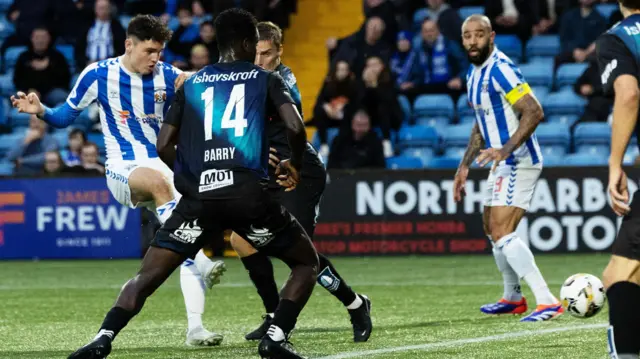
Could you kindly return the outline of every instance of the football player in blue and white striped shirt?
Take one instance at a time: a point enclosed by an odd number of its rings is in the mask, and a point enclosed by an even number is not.
[[[483,222],[486,234],[492,242],[496,263],[503,276],[504,286],[503,296],[498,302],[481,306],[481,312],[488,314],[521,314],[527,311],[527,303],[520,290],[520,279],[524,278],[536,297],[537,308],[520,321],[546,321],[563,314],[563,307],[550,291],[536,264],[531,249],[515,234],[518,224],[528,208],[538,179],[542,170],[542,156],[534,131],[544,116],[542,108],[519,70],[508,57],[494,45],[495,33],[487,16],[473,15],[466,19],[462,29],[464,46],[472,64],[467,74],[468,101],[474,107],[476,119],[467,150],[455,176],[454,187],[456,201],[461,201],[469,168],[475,158],[481,167],[494,162],[488,178],[484,204]]]
[[[65,104],[53,109],[48,108],[41,104],[36,94],[19,93],[11,98],[13,105],[21,112],[34,114],[55,127],[68,127],[82,111],[94,101],[98,103],[107,154],[106,169],[107,185],[113,196],[122,204],[134,208],[141,206],[154,211],[162,224],[169,217],[180,196],[173,184],[173,171],[159,159],[156,149],[157,135],[175,91],[175,83],[178,78],[185,79],[180,71],[159,61],[165,42],[169,40],[171,33],[158,17],[148,16],[135,16],[128,26],[124,55],[91,64],[82,72]],[[187,345],[217,345],[223,340],[221,335],[207,331],[202,324],[205,297],[204,284],[209,288],[218,281],[225,269],[223,261],[212,261],[200,251],[194,261],[188,259],[181,268],[181,285],[187,309],[188,322]]]

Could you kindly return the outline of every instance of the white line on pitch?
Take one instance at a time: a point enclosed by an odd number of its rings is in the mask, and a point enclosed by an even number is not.
[[[380,355],[381,354],[402,352],[411,351],[428,351],[436,349],[472,344],[513,339],[523,337],[571,331],[606,328],[609,325],[605,323],[555,328],[537,330],[529,330],[482,337],[471,338],[456,340],[415,345],[403,346],[361,351],[347,352],[339,354],[322,357],[316,359],[341,359]]]

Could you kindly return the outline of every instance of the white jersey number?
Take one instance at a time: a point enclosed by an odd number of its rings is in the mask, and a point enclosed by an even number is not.
[[[244,130],[248,125],[245,116],[245,84],[236,84],[232,90],[221,120],[221,129],[234,129],[234,137],[240,137],[244,135]],[[201,98],[205,103],[205,119],[204,123],[205,129],[205,141],[212,139],[213,122],[214,112],[214,86],[208,88],[202,93]],[[230,118],[235,111],[235,119]]]

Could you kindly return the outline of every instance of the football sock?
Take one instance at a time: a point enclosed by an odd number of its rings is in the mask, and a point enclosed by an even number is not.
[[[512,302],[516,302],[521,300],[522,296],[519,277],[509,264],[506,257],[502,251],[491,241],[493,248],[493,254],[497,267],[501,273],[503,278],[504,291],[503,292],[503,299]],[[490,235],[489,238],[491,240]]]
[[[266,311],[266,313],[274,313],[278,307],[280,298],[277,286],[275,282],[273,265],[270,259],[265,255],[259,252],[257,252],[249,256],[240,259],[249,274],[249,276],[257,290],[258,293],[261,298]]]
[[[118,334],[139,311],[129,311],[124,309],[120,307],[113,307],[107,314],[99,331],[94,340],[103,337],[109,338],[110,341],[113,341]]]
[[[174,199],[156,208],[156,214],[161,224],[164,224],[166,221],[171,215],[176,206],[178,201],[177,199]]]
[[[204,312],[205,304],[205,286],[199,271],[193,260],[188,259],[180,266],[180,284],[186,308],[188,323],[188,330],[190,331],[203,326],[202,321],[202,316]]]
[[[549,305],[559,303],[550,291],[542,275],[535,262],[532,252],[518,236],[514,232],[503,237],[495,243],[497,249],[501,251],[507,259],[507,262],[513,270],[519,277],[524,279],[534,294],[538,305]]]
[[[612,359],[623,359],[632,358],[637,359],[640,352],[640,342],[638,339],[638,333],[640,333],[640,309],[637,305],[640,300],[640,286],[634,283],[628,282],[617,282],[610,287],[607,291],[607,296],[609,303],[609,317],[610,325],[607,336],[609,347],[609,352]]]
[[[361,297],[357,295],[353,302],[349,305],[347,307],[348,310],[354,310],[360,308],[360,306],[364,303]]]
[[[277,341],[283,340],[294,328],[302,307],[293,301],[285,299],[282,299],[279,304],[275,312],[272,325],[268,333],[272,340]],[[277,327],[272,333],[273,326]],[[280,337],[282,333],[284,337]],[[280,331],[276,330],[280,328]]]
[[[317,278],[317,282],[339,300],[347,307],[354,307],[348,309],[356,309],[359,307],[358,300],[361,305],[362,301],[350,287],[346,283],[339,274],[327,257],[322,254],[318,254],[319,260],[319,267],[320,269]]]
[[[208,273],[211,269],[213,265],[214,261],[211,260],[208,256],[204,254],[203,250],[201,249],[196,255],[194,261],[197,268],[200,274],[204,274]]]

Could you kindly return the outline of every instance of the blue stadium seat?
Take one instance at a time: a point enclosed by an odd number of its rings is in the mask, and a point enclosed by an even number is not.
[[[5,60],[4,67],[6,71],[12,71],[20,55],[21,54],[27,50],[27,46],[12,46],[7,49],[5,55]]]
[[[527,64],[520,65],[520,69],[523,75],[527,82],[531,86],[551,88],[553,84],[553,66],[542,63],[531,63]]]
[[[466,147],[468,143],[472,128],[474,124],[472,123],[461,124],[448,126],[443,135],[443,145],[445,149],[452,146],[462,146]]]
[[[606,19],[609,19],[613,13],[619,9],[618,5],[616,4],[597,4],[595,7],[598,12]]]
[[[550,93],[550,89],[548,87],[544,86],[532,86],[532,90],[535,95],[538,99],[540,101],[542,101],[542,98],[544,98]]]
[[[556,87],[559,88],[566,86],[573,86],[577,80],[584,72],[587,68],[589,64],[583,63],[576,63],[574,64],[564,64],[559,67],[556,73]]]
[[[543,165],[546,167],[559,167],[564,166],[564,155],[556,155],[552,153],[550,154],[544,154],[543,157]]]
[[[449,119],[445,117],[421,117],[416,119],[415,124],[421,126],[433,127],[437,132],[439,134],[445,132],[446,128],[450,123]]]
[[[7,73],[9,74],[0,75],[0,94],[4,96],[10,96],[14,94],[15,94],[16,90],[13,81],[13,73]]]
[[[549,116],[545,116],[545,118],[546,122],[553,123],[558,123],[565,124],[570,127],[574,124],[579,120],[579,116],[577,115],[553,115]]]
[[[29,125],[30,115],[26,113],[19,113],[16,108],[12,108],[9,113],[9,120],[11,124],[11,126],[16,127],[28,127]]]
[[[403,95],[399,95],[398,97],[398,101],[401,108],[403,112],[404,117],[403,118],[403,123],[408,123],[411,118],[411,104],[407,97]]]
[[[70,67],[70,70],[72,74],[75,72],[75,64],[74,47],[71,45],[57,45],[55,49],[62,53]]]
[[[579,115],[583,113],[586,104],[586,100],[573,92],[574,91],[561,91],[559,92],[550,93],[542,104],[546,116],[559,115]]]
[[[8,134],[0,135],[0,159],[5,157],[8,151],[19,144],[24,138],[24,131],[15,131]]]
[[[599,144],[585,144],[576,146],[576,153],[588,154],[594,156],[603,156],[608,157],[610,153],[610,145]]]
[[[538,35],[532,37],[526,44],[526,57],[543,56],[554,56],[560,54],[560,40],[558,35]]]
[[[541,123],[537,128],[535,132],[537,138],[544,155],[551,154],[562,155],[568,152],[571,140],[571,134],[569,128],[566,124],[554,123]]]
[[[466,147],[460,146],[451,146],[446,148],[445,147],[444,156],[446,157],[460,159],[463,157],[466,150]]]
[[[543,64],[547,66],[555,67],[554,66],[555,62],[555,58],[552,56],[537,56],[533,57],[529,57],[527,63],[532,64],[532,63]]]
[[[473,115],[469,116],[465,116],[460,118],[459,123],[460,124],[470,124],[468,123],[474,124],[476,120],[475,116]]]
[[[132,16],[124,15],[120,15],[119,18],[120,23],[125,30],[127,29],[130,22],[132,18]]]
[[[455,107],[453,101],[449,95],[420,95],[415,101],[413,109],[413,117],[432,116],[443,116],[451,119],[454,118],[455,112]]]
[[[0,19],[0,39],[5,39],[7,38],[15,32],[15,26],[5,18],[3,15]]]
[[[460,16],[463,21],[468,17],[475,14],[484,14],[486,9],[482,6],[464,6],[466,7],[461,7],[458,11],[458,12]]]
[[[402,156],[398,156],[394,157],[386,159],[387,168],[396,170],[397,169],[418,169],[423,168],[423,163],[421,159],[416,157]]]
[[[473,109],[469,103],[468,98],[467,96],[463,94],[459,97],[456,105],[457,115],[458,118],[461,118],[465,116],[474,116],[474,111]]]
[[[460,158],[454,158],[448,157],[442,156],[444,157],[438,157],[432,158],[429,162],[428,167],[432,169],[453,169],[457,168],[460,162]]]
[[[327,131],[327,143],[330,147],[335,138],[339,133],[339,128],[328,128]],[[317,149],[319,149],[321,144],[318,132],[316,132],[311,142],[313,146]]]
[[[0,161],[0,176],[11,176],[13,173],[14,167],[13,163],[6,161]]]
[[[569,154],[564,157],[564,162],[565,166],[579,166],[577,167],[586,166],[606,166],[608,162],[607,156],[594,156],[590,154],[578,153],[573,154]]]
[[[637,145],[632,145],[630,144],[625,153],[623,160],[623,164],[626,165],[633,165],[636,159],[640,154],[640,152],[638,149]]]
[[[425,147],[438,148],[439,144],[439,135],[434,127],[414,125],[416,126],[403,126],[398,133],[398,145],[400,149],[411,147]]]
[[[514,61],[520,62],[523,57],[523,46],[521,40],[515,35],[496,35],[495,39],[495,43],[499,49],[503,52]]]
[[[594,122],[587,123],[581,123],[577,124],[574,130],[574,143],[577,147],[583,145],[609,145],[611,137],[611,128],[608,123]]]
[[[422,162],[422,166],[425,168],[429,161],[434,155],[434,151],[432,148],[424,147],[411,147],[413,148],[408,148],[401,152],[401,156],[419,158]]]

